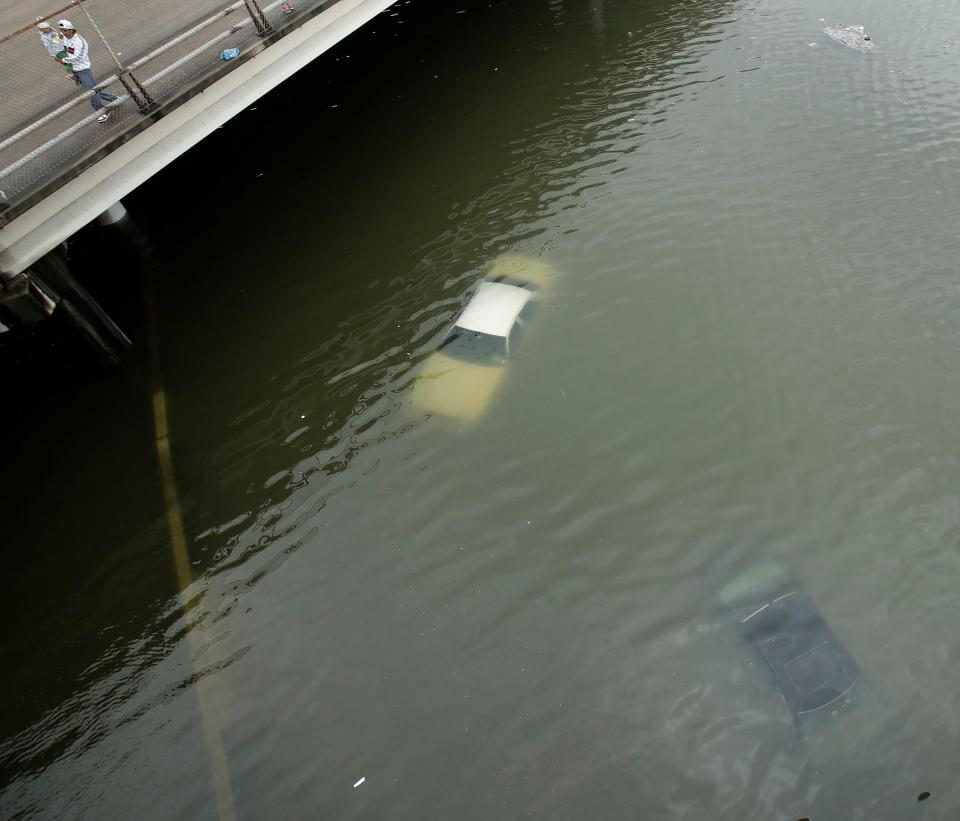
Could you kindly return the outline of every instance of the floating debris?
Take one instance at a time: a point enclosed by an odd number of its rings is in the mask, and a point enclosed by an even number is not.
[[[862,51],[869,51],[874,49],[875,45],[869,35],[865,33],[863,25],[853,25],[855,26],[835,27],[826,27],[824,31],[831,39],[855,50]]]

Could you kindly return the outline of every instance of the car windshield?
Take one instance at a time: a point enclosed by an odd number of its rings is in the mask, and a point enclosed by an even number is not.
[[[538,290],[537,286],[520,278],[513,277],[508,275],[501,275],[488,281],[505,284],[525,289],[535,294]]]
[[[447,338],[440,346],[440,350],[450,357],[479,364],[490,365],[500,365],[506,360],[506,342],[504,338],[465,329],[456,326]]]

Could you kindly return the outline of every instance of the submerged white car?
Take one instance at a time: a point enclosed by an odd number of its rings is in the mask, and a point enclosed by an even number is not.
[[[462,422],[474,422],[484,413],[505,374],[507,361],[525,324],[525,316],[536,297],[549,285],[551,270],[544,262],[509,255],[495,261],[465,308],[456,320],[438,350],[423,363],[413,390],[413,403],[418,409],[457,419]]]

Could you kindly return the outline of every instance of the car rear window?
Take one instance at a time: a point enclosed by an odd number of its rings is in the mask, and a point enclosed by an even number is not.
[[[506,359],[506,340],[502,337],[498,337],[457,327],[451,333],[441,345],[440,349],[448,356],[477,364],[492,365],[502,364]]]

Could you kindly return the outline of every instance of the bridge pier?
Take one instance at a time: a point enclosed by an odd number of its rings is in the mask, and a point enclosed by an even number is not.
[[[0,334],[51,317],[67,324],[72,332],[79,334],[101,361],[107,364],[119,363],[124,352],[133,346],[131,341],[98,302],[72,274],[64,243],[37,259],[28,269],[17,275],[0,273]],[[96,219],[97,225],[109,227],[111,231],[136,229],[122,203],[118,201]]]
[[[52,314],[56,306],[54,300],[27,274],[22,273],[12,277],[0,277],[0,332],[7,332],[12,327],[32,324],[46,318]]]
[[[102,361],[108,364],[118,364],[122,353],[133,346],[130,340],[86,289],[73,276],[61,245],[35,262],[31,267],[30,278],[44,293],[51,294],[56,303],[57,311],[93,350]]]
[[[96,223],[101,226],[110,226],[119,222],[127,217],[127,211],[121,200],[119,200],[114,203],[105,211],[96,218]]]

